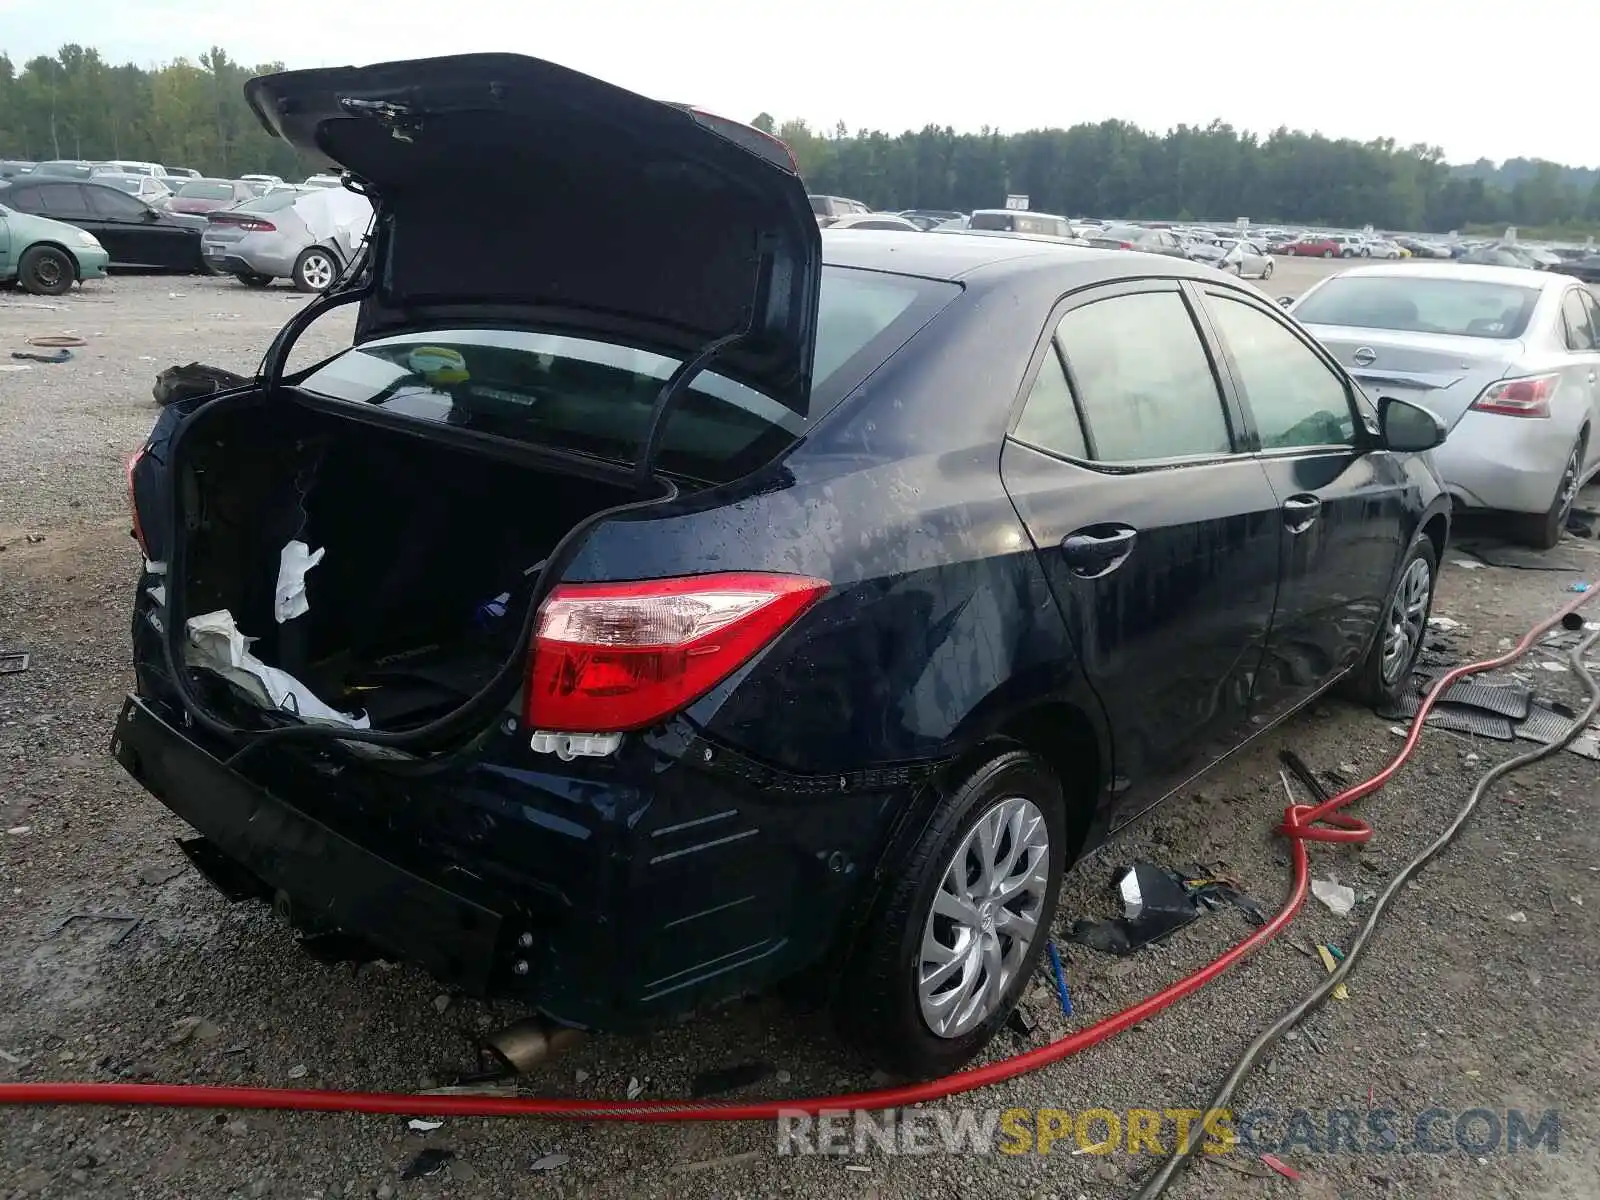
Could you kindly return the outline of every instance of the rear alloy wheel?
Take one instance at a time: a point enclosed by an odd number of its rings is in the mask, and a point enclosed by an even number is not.
[[[1420,532],[1408,551],[1365,661],[1347,678],[1342,690],[1353,700],[1379,708],[1395,706],[1405,692],[1424,643],[1437,574],[1437,557],[1430,539]]]
[[[989,759],[946,791],[928,827],[878,897],[841,982],[838,1016],[846,1034],[876,1064],[901,1077],[930,1078],[955,1070],[978,1053],[1009,1016],[1030,979],[1049,933],[1066,857],[1067,825],[1062,788],[1041,758],[1018,748]]]
[[[76,277],[75,265],[65,251],[50,245],[36,245],[24,252],[18,264],[18,279],[23,289],[31,294],[58,296],[69,291]]]
[[[1274,270],[1274,263],[1270,258],[1265,262],[1260,279],[1265,280],[1272,278]]]
[[[1580,489],[1583,461],[1586,449],[1586,437],[1580,437],[1571,450],[1562,471],[1550,508],[1543,514],[1518,517],[1516,524],[1517,538],[1535,549],[1550,549],[1558,544]]]
[[[1326,259],[1330,259],[1334,257],[1334,252],[1330,250],[1323,251],[1321,256]]]
[[[331,252],[321,247],[314,246],[302,251],[295,261],[292,271],[292,278],[297,291],[323,293],[332,285],[339,272],[339,264]]]
[[[266,288],[273,282],[273,276],[247,272],[235,272],[234,277],[245,286],[253,288]]]

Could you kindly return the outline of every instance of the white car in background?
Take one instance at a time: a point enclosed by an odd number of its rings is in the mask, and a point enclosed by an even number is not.
[[[1360,266],[1317,283],[1287,309],[1340,360],[1373,400],[1392,397],[1428,407],[1449,426],[1448,439],[1431,454],[1460,512],[1485,511],[1512,515],[1519,539],[1542,549],[1557,544],[1579,489],[1600,470],[1600,304],[1579,279],[1522,268],[1460,264]]]
[[[1397,260],[1405,257],[1399,244],[1384,238],[1373,237],[1366,240],[1365,244],[1366,256],[1378,259],[1391,260]]]
[[[1224,253],[1221,262],[1217,264],[1220,269],[1244,278],[1270,279],[1274,271],[1274,262],[1269,253],[1258,243],[1250,239],[1222,238],[1216,243]]]

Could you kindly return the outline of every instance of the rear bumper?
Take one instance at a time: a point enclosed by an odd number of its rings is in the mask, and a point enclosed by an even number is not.
[[[140,698],[126,698],[113,743],[113,754],[127,771],[178,816],[202,833],[221,854],[260,880],[302,930],[355,933],[382,950],[422,965],[440,980],[478,994],[488,992],[502,927],[501,917],[490,908],[440,886],[376,854],[261,789],[185,738]]]
[[[442,981],[476,995],[511,996],[567,1024],[624,1031],[643,1029],[701,1006],[760,990],[822,959],[867,895],[895,819],[916,791],[899,781],[874,792],[798,789],[751,778],[748,769],[683,744],[683,758],[725,764],[720,775],[663,759],[660,748],[634,744],[631,764],[594,760],[587,779],[511,738],[490,752],[507,759],[510,742],[524,747],[522,762],[480,762],[402,781],[307,753],[262,753],[248,769],[262,780],[246,779],[180,726],[179,713],[147,695],[127,698],[114,740],[114,756],[148,790],[263,886],[303,932],[347,935],[421,966]]]
[[[1434,462],[1458,506],[1521,514],[1541,514],[1549,509],[1578,429],[1558,420],[1509,417],[1469,410],[1452,428],[1445,443],[1432,451]]]
[[[283,278],[291,274],[295,253],[290,253],[283,247],[281,238],[263,238],[248,234],[237,241],[207,244],[202,240],[202,249],[206,262],[216,270],[229,274],[245,273]]]

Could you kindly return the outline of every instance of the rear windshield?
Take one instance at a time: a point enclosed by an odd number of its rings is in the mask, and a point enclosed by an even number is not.
[[[277,190],[240,204],[233,211],[247,213],[269,213],[281,211],[292,206],[303,193],[291,190]]]
[[[632,463],[640,450],[656,395],[679,360],[645,351],[575,337],[519,330],[465,329],[401,335],[367,342],[317,367],[297,382],[305,390],[338,400],[376,405],[402,416],[458,426],[495,436],[571,450],[618,462]],[[804,418],[752,389],[708,371],[701,374],[667,419],[658,461],[664,470],[711,483],[728,482],[749,473],[787,448],[961,291],[955,283],[833,266],[823,271],[810,412]]]
[[[191,181],[182,185],[177,194],[181,197],[188,198],[215,199],[229,199],[234,194],[229,184],[200,181]]]
[[[1148,232],[1144,227],[1122,225],[1124,226],[1108,226],[1097,232],[1094,236],[1107,240],[1134,241],[1144,236]]]
[[[95,182],[105,184],[131,194],[139,194],[142,182],[141,177],[133,176],[101,175],[95,177]]]
[[[1347,276],[1333,278],[1294,308],[1294,315],[1304,323],[1498,339],[1520,338],[1527,327],[1540,293],[1535,288],[1488,281],[1432,278],[1420,274],[1416,277],[1388,276]]]
[[[968,220],[968,228],[980,231],[1013,231],[1014,219],[1010,213],[974,212]]]

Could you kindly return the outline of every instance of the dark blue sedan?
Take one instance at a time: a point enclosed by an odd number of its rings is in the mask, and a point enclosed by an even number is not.
[[[249,386],[169,406],[129,474],[145,565],[132,626],[137,673],[114,743],[125,768],[200,834],[186,844],[195,863],[230,895],[271,900],[312,950],[408,958],[466,991],[519,998],[564,1025],[629,1030],[803,974],[830,979],[843,1027],[877,1063],[910,1075],[944,1073],[974,1056],[1014,1007],[1050,930],[1062,875],[1086,849],[1329,687],[1377,701],[1402,689],[1421,645],[1450,506],[1425,452],[1443,438],[1437,419],[1404,401],[1371,401],[1295,322],[1253,288],[1181,259],[979,235],[819,234],[788,152],[763,134],[524,58],[496,55],[294,73],[253,81],[246,92],[269,129],[340,163],[378,211],[366,262],[292,319]],[[323,311],[358,303],[356,346],[297,375],[283,369],[295,337]],[[454,178],[495,174],[495,221],[463,221]],[[508,246],[504,213],[525,213],[525,233]]]

